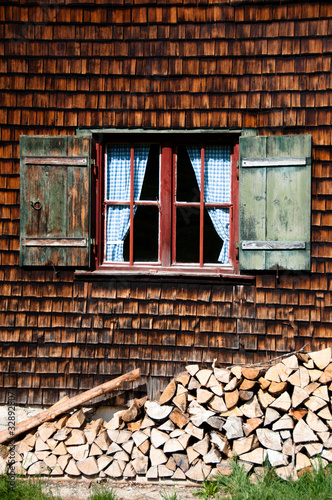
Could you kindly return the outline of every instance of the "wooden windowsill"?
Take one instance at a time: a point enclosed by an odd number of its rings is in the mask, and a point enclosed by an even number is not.
[[[160,280],[178,281],[183,279],[188,280],[203,280],[222,281],[222,283],[231,282],[251,283],[255,282],[256,276],[251,275],[239,274],[234,273],[233,269],[229,268],[222,269],[204,268],[198,268],[172,267],[166,268],[148,267],[136,266],[131,269],[123,267],[115,266],[111,268],[107,266],[94,271],[75,271],[75,279],[89,281],[111,279],[123,279],[123,277],[129,277],[134,280],[144,278],[148,280]]]

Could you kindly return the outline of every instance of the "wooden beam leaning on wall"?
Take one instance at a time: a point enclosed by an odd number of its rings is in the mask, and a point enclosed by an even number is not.
[[[10,432],[6,429],[0,432],[0,444],[7,442],[15,437],[32,429],[47,421],[52,420],[58,416],[71,410],[95,398],[107,393],[120,387],[123,382],[132,382],[140,377],[140,369],[136,369],[87,391],[72,398],[63,400],[57,403],[50,408],[41,412],[34,416],[16,425],[15,430]]]

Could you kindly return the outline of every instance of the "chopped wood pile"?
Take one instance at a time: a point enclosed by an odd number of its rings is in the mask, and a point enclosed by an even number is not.
[[[332,352],[330,348],[315,352],[290,355],[269,368],[235,366],[225,369],[216,364],[210,369],[202,369],[197,365],[192,365],[172,380],[162,393],[158,403],[146,399],[136,400],[129,409],[115,414],[108,423],[100,419],[88,422],[82,409],[41,425],[35,433],[26,435],[16,446],[15,463],[16,472],[30,475],[47,474],[54,476],[131,478],[142,475],[149,479],[165,479],[202,481],[218,471],[224,474],[231,473],[230,459],[236,455],[248,471],[262,465],[267,458],[281,478],[296,478],[300,471],[309,467],[317,455],[321,456],[324,465],[332,461],[332,420],[331,407],[332,375]]]

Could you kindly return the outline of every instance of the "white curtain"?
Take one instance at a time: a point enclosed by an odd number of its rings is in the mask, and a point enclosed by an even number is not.
[[[108,147],[107,155],[106,186],[106,201],[130,201],[130,154],[131,148],[129,144],[116,144]],[[111,262],[123,262],[123,244],[129,229],[130,221],[130,209],[128,205],[126,206],[107,206],[106,223],[106,261]],[[134,150],[134,201],[139,200],[143,183],[149,151],[149,145],[137,145]],[[134,215],[136,210],[134,206]]]
[[[231,158],[229,146],[206,146],[204,158],[204,202],[211,203],[229,203],[231,199],[230,193],[231,189]],[[208,212],[217,233],[223,241],[223,245],[218,259],[223,265],[229,262],[229,208],[207,208]],[[201,148],[197,146],[188,146],[187,149],[195,174],[199,189],[201,189]]]

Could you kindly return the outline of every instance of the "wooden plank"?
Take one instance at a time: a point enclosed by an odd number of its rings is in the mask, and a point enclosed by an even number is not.
[[[242,169],[242,163],[241,156],[248,157],[266,157],[266,137],[255,137],[254,141],[252,137],[240,137],[240,165],[239,188],[239,241],[254,240],[262,241],[266,239],[266,169]],[[256,251],[243,253],[241,245],[239,251],[240,269],[265,269],[265,251],[258,252]]]
[[[76,157],[72,156],[60,157],[52,157],[48,156],[48,157],[27,156],[25,160],[26,164],[52,166],[52,165],[59,166],[88,166],[88,157]]]
[[[305,249],[307,244],[303,241],[294,242],[284,241],[242,241],[242,249],[245,250],[284,250]]]
[[[34,428],[45,422],[55,419],[56,417],[73,409],[93,399],[118,388],[125,382],[132,382],[140,377],[140,369],[136,369],[132,371],[105,383],[91,389],[68,400],[60,402],[48,409],[43,411],[32,417],[31,417],[24,421],[17,424],[14,429],[10,428],[10,431],[6,429],[0,432],[0,444],[5,442]]]
[[[295,250],[289,254],[285,252],[280,254],[275,251],[266,253],[266,269],[272,269],[277,266],[289,269],[310,269],[310,232],[311,210],[311,186],[310,157],[308,163],[302,166],[292,166],[276,168],[267,168],[267,191],[266,214],[267,219],[266,236],[266,241],[306,241],[306,247]],[[300,153],[305,154],[306,158],[310,156],[311,137],[306,136],[279,136],[268,138],[267,145],[268,153],[275,154],[279,157],[296,156]]]
[[[243,158],[242,161],[242,167],[264,167],[297,166],[306,165],[307,159],[304,157],[300,158],[251,158],[253,159]]]
[[[23,238],[21,242],[22,246],[43,246],[50,247],[48,246],[57,247],[88,247],[88,238]]]

